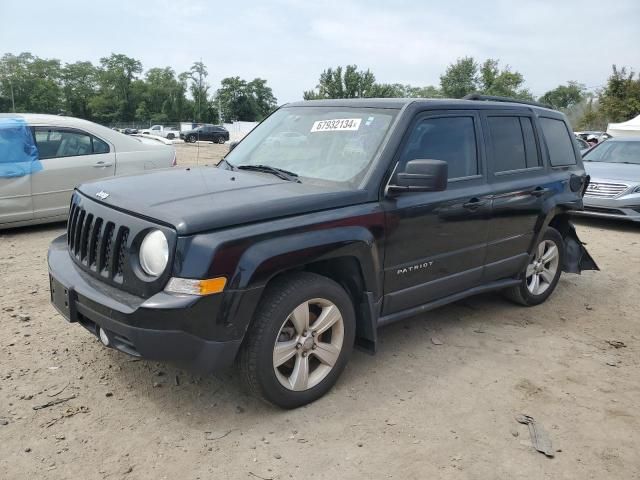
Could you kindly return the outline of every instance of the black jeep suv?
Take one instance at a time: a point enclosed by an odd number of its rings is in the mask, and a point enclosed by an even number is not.
[[[81,185],[73,195],[67,233],[53,241],[48,254],[52,302],[64,317],[87,328],[109,346],[135,356],[180,362],[209,370],[237,363],[251,390],[273,403],[289,409],[313,401],[328,391],[346,366],[354,344],[375,352],[378,328],[475,294],[499,289],[522,306],[538,305],[551,295],[562,271],[574,273],[597,267],[577,237],[567,213],[582,208],[582,197],[588,182],[571,128],[562,114],[538,105],[475,97],[471,100],[371,99],[315,101],[290,104],[278,109],[238,144],[217,167],[174,169]],[[284,132],[296,132],[296,142],[273,142]]]

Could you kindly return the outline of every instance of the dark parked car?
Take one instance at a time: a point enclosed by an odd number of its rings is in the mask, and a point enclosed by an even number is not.
[[[589,180],[565,116],[534,103],[471,100],[362,99],[300,102],[281,107],[236,145],[219,167],[187,168],[80,185],[73,197],[67,233],[53,241],[48,254],[52,302],[67,320],[78,323],[100,338],[103,344],[135,356],[181,362],[210,371],[237,363],[251,391],[275,404],[289,409],[312,401],[328,392],[346,366],[354,344],[372,352],[376,351],[378,328],[475,294],[498,290],[519,304],[531,306],[544,302],[556,288],[561,273],[598,268],[578,239],[567,213],[582,208],[582,197]],[[282,132],[298,132],[306,141],[280,147],[266,141]]]
[[[210,141],[214,143],[222,144],[229,140],[229,132],[223,126],[208,125],[204,125],[191,130],[180,132],[180,138],[189,143],[194,143],[197,141]]]

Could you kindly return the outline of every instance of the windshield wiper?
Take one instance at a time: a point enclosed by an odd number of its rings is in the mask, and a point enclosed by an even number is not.
[[[261,165],[235,165],[236,169],[261,172],[270,173],[284,180],[300,183],[302,182],[299,179],[297,174],[283,169],[278,168],[259,164]]]

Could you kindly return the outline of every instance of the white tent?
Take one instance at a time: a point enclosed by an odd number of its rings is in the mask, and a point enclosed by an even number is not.
[[[626,122],[618,123],[609,123],[606,133],[614,137],[619,136],[640,136],[640,114],[638,116]]]

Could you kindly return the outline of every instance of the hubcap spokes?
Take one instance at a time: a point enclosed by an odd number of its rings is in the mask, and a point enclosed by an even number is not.
[[[312,388],[324,379],[329,373],[337,362],[341,351],[344,338],[344,323],[339,310],[336,305],[325,299],[312,299],[297,306],[280,328],[273,350],[273,362],[274,370],[279,381],[286,389],[297,391],[302,391]]]
[[[540,295],[548,289],[553,281],[557,272],[559,265],[559,254],[557,244],[550,240],[545,240],[539,244],[531,263],[526,267],[526,280],[528,291],[535,295]]]

